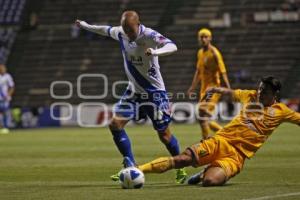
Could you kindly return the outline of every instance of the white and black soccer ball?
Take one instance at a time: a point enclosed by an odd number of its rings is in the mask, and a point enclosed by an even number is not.
[[[144,175],[142,171],[135,167],[127,167],[129,168],[122,169],[120,172],[120,184],[123,189],[138,189],[143,187],[145,180],[145,179]]]

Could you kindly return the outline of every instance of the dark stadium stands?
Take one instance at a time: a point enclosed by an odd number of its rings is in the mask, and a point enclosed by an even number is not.
[[[8,57],[11,51],[12,46],[14,42],[17,32],[19,28],[19,24],[21,20],[22,14],[25,4],[26,0],[0,0],[0,62],[2,63],[6,63]]]
[[[16,28],[10,27],[5,27],[0,28],[0,62],[5,63],[10,53],[11,48],[15,39],[17,32]]]
[[[66,80],[71,82],[76,92],[76,80],[79,75],[85,73],[99,73],[108,74],[110,91],[114,81],[121,80],[126,80],[118,43],[108,38],[100,37],[81,31],[78,39],[76,34],[71,37],[72,23],[77,18],[85,20],[91,23],[118,25],[121,12],[125,9],[135,9],[140,13],[142,22],[146,25],[156,29],[175,41],[179,49],[174,55],[161,58],[161,69],[168,91],[173,92],[185,92],[190,85],[195,68],[196,54],[198,49],[197,34],[198,28],[210,26],[208,21],[222,17],[224,13],[230,13],[231,27],[218,27],[212,28],[214,39],[214,43],[222,52],[228,69],[229,77],[234,88],[254,88],[258,78],[262,76],[272,74],[278,76],[288,87],[282,97],[300,97],[300,72],[299,68],[300,36],[300,21],[294,22],[274,22],[258,23],[248,18],[256,11],[272,11],[280,9],[284,0],[270,0],[266,1],[254,0],[249,1],[221,0],[213,0],[209,1],[199,0],[180,1],[176,8],[169,10],[171,1],[117,0],[112,1],[106,0],[89,0],[85,1],[77,0],[44,0],[38,11],[39,25],[35,30],[20,32],[14,46],[14,53],[9,58],[9,66],[13,68],[17,87],[14,105],[27,106],[48,105],[55,100],[50,97],[49,88],[52,81],[57,80]],[[102,92],[102,83],[98,81],[85,82],[83,90],[86,94],[98,94]],[[77,96],[75,92],[69,102],[76,104],[84,101]],[[172,23],[162,23],[167,13],[171,12]],[[108,102],[116,102],[109,91],[109,96],[102,101]],[[65,93],[64,87],[57,87],[57,93]]]
[[[0,6],[1,10],[0,15],[0,25],[7,25],[18,24],[20,21],[22,16],[22,12],[24,8],[26,0],[0,0]]]
[[[245,88],[253,88],[258,78],[262,76],[271,74],[280,77],[284,83],[289,81],[294,83],[298,80],[287,80],[291,73],[290,69],[295,66],[299,76],[299,59],[298,61],[300,45],[299,22],[295,23],[270,23],[264,24],[250,23],[243,27],[240,21],[234,23],[232,27],[228,28],[212,28],[214,37],[214,44],[220,49],[223,54],[225,62],[228,68],[230,79],[234,88],[240,87]],[[274,10],[280,7],[280,1],[276,0],[266,2],[256,1],[243,1],[246,3],[240,5],[235,1],[223,1],[217,0],[204,3],[199,1],[198,6],[194,3],[184,4],[175,17],[175,23],[166,29],[166,33],[176,40],[180,50],[177,54],[175,63],[173,57],[167,58],[163,68],[166,74],[169,68],[178,68],[183,78],[176,80],[177,84],[172,80],[170,80],[170,71],[165,77],[169,90],[183,90],[187,88],[191,81],[196,59],[197,46],[196,35],[200,27],[207,26],[207,20],[211,19],[203,11],[206,7],[212,13],[212,7],[219,7],[219,10],[215,8],[215,14],[213,18],[220,15],[223,12],[229,12],[233,15],[232,18],[236,17],[235,11],[242,8],[247,13],[254,12],[256,8],[260,10]],[[286,92],[284,97],[291,97],[292,93]],[[206,23],[201,23],[199,17],[202,19],[206,18]],[[299,98],[299,91],[295,93]],[[187,14],[194,11],[193,15]],[[238,13],[239,16],[244,13]],[[193,22],[199,22],[198,24]]]

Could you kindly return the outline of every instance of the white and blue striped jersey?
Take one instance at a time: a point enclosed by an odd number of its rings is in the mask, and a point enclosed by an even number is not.
[[[124,63],[125,71],[127,75],[130,85],[129,83],[128,89],[129,89],[136,93],[150,92],[161,91],[165,91],[165,87],[164,82],[162,76],[160,72],[160,68],[158,58],[159,55],[166,55],[173,52],[177,50],[176,45],[169,39],[165,37],[156,31],[143,25],[139,25],[139,32],[138,36],[135,41],[131,42],[121,26],[114,27],[106,26],[93,26],[86,23],[82,21],[80,24],[82,28],[103,35],[108,36],[120,42]],[[148,47],[153,49],[151,56],[144,55]],[[170,47],[163,50],[162,51],[163,47]]]
[[[9,100],[8,97],[8,92],[9,88],[13,88],[15,84],[14,83],[12,76],[8,73],[6,73],[2,75],[0,73],[0,101],[5,101]]]

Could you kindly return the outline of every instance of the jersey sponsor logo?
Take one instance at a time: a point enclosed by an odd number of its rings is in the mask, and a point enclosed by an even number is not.
[[[206,150],[201,149],[199,153],[200,157],[203,157],[209,154],[208,153]]]
[[[142,66],[143,64],[143,60],[141,56],[135,56],[131,55],[130,58],[131,63],[136,66]]]
[[[275,116],[275,109],[271,107],[269,107],[268,110],[268,114],[273,117]]]

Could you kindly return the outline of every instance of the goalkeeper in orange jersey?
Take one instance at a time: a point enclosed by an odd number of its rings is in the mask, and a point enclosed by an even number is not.
[[[271,76],[262,79],[257,90],[233,90],[226,88],[215,87],[207,90],[206,95],[208,99],[214,94],[224,94],[231,95],[233,99],[243,104],[243,106],[240,113],[228,124],[213,136],[209,138],[191,146],[178,156],[170,157],[162,157],[145,164],[139,166],[139,169],[146,173],[161,173],[174,168],[178,169],[184,167],[190,166],[197,167],[206,165],[205,170],[192,176],[188,181],[189,184],[197,184],[201,182],[203,186],[218,186],[222,185],[231,178],[238,174],[242,169],[245,160],[251,158],[255,153],[263,144],[277,127],[284,122],[290,122],[300,126],[300,113],[291,110],[285,104],[278,102],[278,97],[281,87],[280,81]],[[130,165],[130,159],[125,158],[124,162],[127,166]]]
[[[224,62],[221,54],[218,49],[211,44],[212,34],[210,30],[203,28],[198,33],[198,40],[202,47],[198,52],[198,58],[197,65],[192,84],[188,90],[188,94],[190,95],[200,83],[201,87],[199,101],[199,121],[202,131],[202,135],[203,139],[207,138],[209,134],[209,130],[217,131],[222,128],[217,122],[213,121],[208,122],[207,118],[211,116],[214,110],[216,105],[220,98],[220,94],[214,94],[210,101],[206,102],[203,101],[203,98],[207,89],[211,87],[220,87],[221,84],[220,77],[223,79],[226,87],[230,88],[229,80],[228,79]]]

